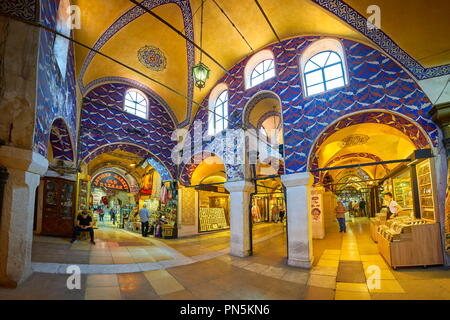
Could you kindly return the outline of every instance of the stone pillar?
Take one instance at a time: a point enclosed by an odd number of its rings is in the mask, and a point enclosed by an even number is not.
[[[178,229],[178,237],[185,237],[198,234],[199,227],[198,224],[198,192],[193,188],[188,188],[180,186],[178,190],[178,223],[177,221]]]
[[[303,268],[310,269],[313,263],[312,238],[312,233],[311,220],[309,211],[310,205],[310,190],[313,183],[313,177],[309,172],[281,176],[282,182],[286,188],[287,212],[288,257],[288,265]]]
[[[20,149],[3,145],[0,149],[0,165],[6,167],[9,173],[9,178],[6,184],[3,202],[3,210],[1,218],[0,241],[0,286],[15,287],[25,280],[32,273],[31,264],[31,253],[33,237],[33,224],[35,201],[35,195],[36,189],[40,182],[40,176],[46,172],[48,165],[47,159],[40,155],[29,150]]]
[[[244,257],[251,255],[250,234],[250,196],[253,191],[254,193],[254,185],[250,181],[242,180],[243,181],[229,182],[225,183],[225,187],[230,193],[230,252],[231,256]]]

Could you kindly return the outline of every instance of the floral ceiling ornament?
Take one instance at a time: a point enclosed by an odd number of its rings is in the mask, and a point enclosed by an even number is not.
[[[353,134],[355,135],[350,135],[346,137],[342,140],[342,148],[343,148],[356,145],[362,145],[366,143],[370,138],[369,136],[361,134]]]
[[[163,52],[159,48],[152,46],[145,46],[138,51],[138,58],[141,63],[146,67],[154,71],[161,71],[166,69],[167,64],[167,60]]]

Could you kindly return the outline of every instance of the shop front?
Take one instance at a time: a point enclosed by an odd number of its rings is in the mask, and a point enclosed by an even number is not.
[[[421,266],[438,265],[443,264],[443,258],[440,225],[435,213],[436,209],[435,178],[435,170],[431,156],[431,150],[419,150],[409,157],[411,161],[397,167],[377,187],[378,200],[380,211],[376,216],[370,219],[371,238],[377,243],[379,251],[389,265],[393,267]],[[395,202],[403,209],[393,218],[387,219],[391,198],[384,199],[384,193],[391,193]]]
[[[230,225],[230,215],[229,202],[230,204],[229,194],[222,185],[202,186],[197,188],[198,192],[198,204],[199,202],[198,211],[198,232],[200,233],[204,232],[217,231],[229,229]]]

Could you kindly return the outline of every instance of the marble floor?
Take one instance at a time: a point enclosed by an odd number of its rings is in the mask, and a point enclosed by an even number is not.
[[[260,225],[254,229],[254,255],[246,258],[231,257],[228,253],[229,231],[207,234],[186,239],[167,240],[143,239],[137,235],[115,230],[113,235],[97,233],[99,246],[92,247],[86,242],[70,245],[65,240],[36,237],[33,260],[38,267],[71,261],[68,253],[89,252],[89,256],[79,260],[95,267],[81,276],[81,290],[71,290],[67,288],[68,275],[62,271],[50,273],[36,272],[17,289],[0,289],[0,299],[84,299],[89,300],[112,299],[148,299],[152,300],[167,299],[199,300],[244,299],[269,300],[273,299],[348,300],[450,299],[450,269],[442,267],[390,269],[378,253],[375,243],[370,239],[368,220],[362,218],[348,224],[348,232],[344,234],[337,232],[338,227],[335,223],[330,227],[324,240],[313,241],[315,260],[312,270],[301,270],[286,265],[286,237],[282,224]],[[95,271],[107,265],[102,261],[121,267],[120,272],[101,274]],[[141,265],[152,267],[144,271],[131,272],[131,266],[140,264],[130,262],[155,260]],[[48,257],[53,244],[56,248],[59,261]]]

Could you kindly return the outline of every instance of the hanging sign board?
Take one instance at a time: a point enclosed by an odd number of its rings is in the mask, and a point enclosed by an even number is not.
[[[129,185],[125,178],[118,174],[118,173],[110,171],[106,171],[101,173],[94,177],[93,182],[92,184],[97,187],[101,187],[109,189],[129,192],[130,190]]]

